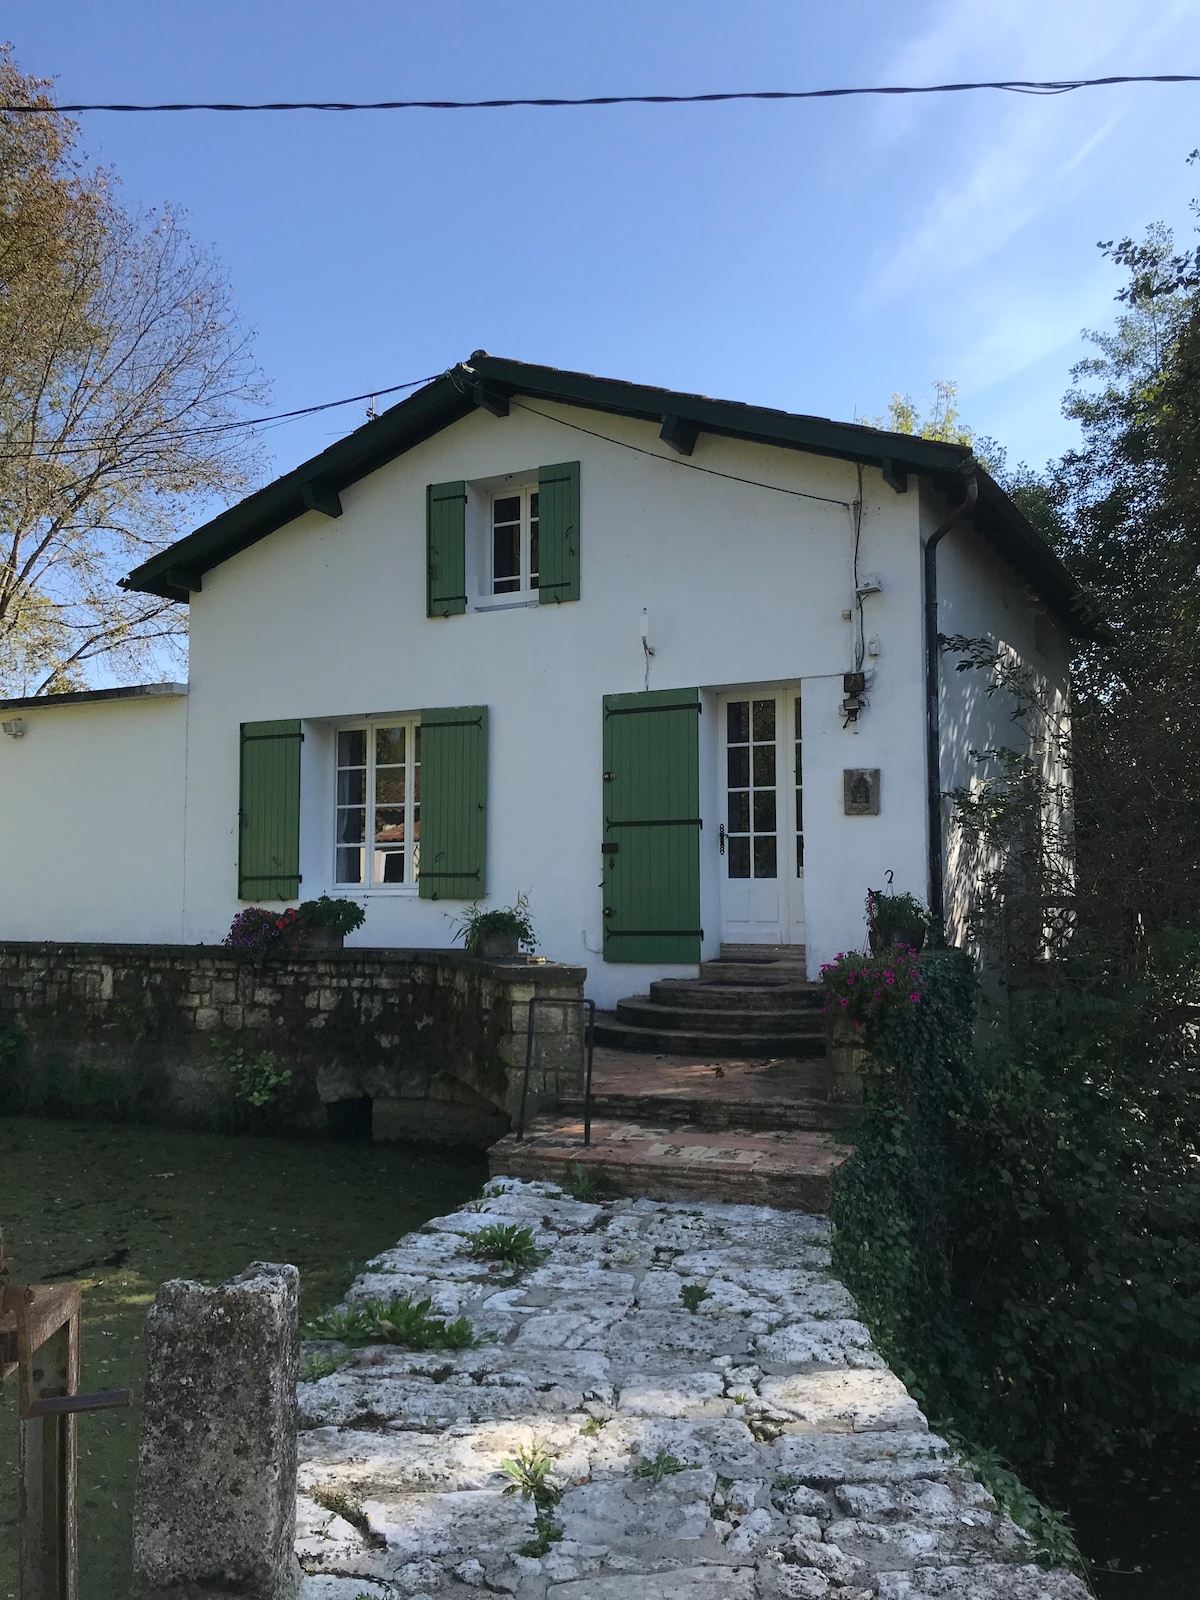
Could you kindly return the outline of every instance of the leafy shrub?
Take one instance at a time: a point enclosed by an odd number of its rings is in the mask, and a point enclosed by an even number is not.
[[[302,902],[298,908],[297,919],[301,927],[324,928],[343,935],[356,931],[365,922],[365,910],[360,904],[343,897],[332,897],[323,894],[319,898]]]
[[[976,988],[973,968],[961,951],[939,951],[921,958],[922,1005],[866,1017],[865,1113],[855,1131],[855,1153],[834,1193],[835,1259],[886,1353],[935,1417],[968,1439],[984,1439],[1034,1481],[1056,1463],[1083,1470],[1125,1444],[1146,1444],[1195,1413],[1200,1396],[1200,1194],[1194,1181],[1197,1099],[1186,1025],[1156,1032],[1149,1022],[1183,986],[1176,959],[1163,983],[1126,996],[1080,983],[1028,1002],[1014,1038],[989,1050],[975,1048]],[[1036,1537],[1053,1542],[1054,1528],[1044,1520]]]
[[[248,907],[236,914],[222,945],[259,955],[285,949],[294,943],[306,928],[327,929],[344,935],[357,929],[365,920],[364,908],[350,899],[323,895],[280,912],[257,906]]]
[[[430,1314],[431,1300],[414,1301],[406,1295],[387,1301],[369,1300],[327,1313],[304,1325],[303,1337],[315,1340],[335,1340],[352,1347],[380,1344],[389,1344],[412,1350],[472,1349],[484,1343],[464,1316],[451,1321]]]

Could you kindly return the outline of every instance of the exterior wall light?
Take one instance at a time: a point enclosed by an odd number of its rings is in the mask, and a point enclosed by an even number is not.
[[[14,718],[0,723],[0,729],[5,734],[13,738],[20,738],[24,736],[27,730],[25,720],[18,718]]]

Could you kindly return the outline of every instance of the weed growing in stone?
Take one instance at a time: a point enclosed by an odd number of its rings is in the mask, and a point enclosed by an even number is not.
[[[576,1200],[585,1203],[594,1202],[613,1197],[616,1193],[615,1188],[603,1172],[591,1173],[581,1164],[576,1164],[572,1169],[571,1176],[565,1186],[566,1191]]]
[[[653,1458],[642,1461],[632,1472],[632,1477],[645,1479],[657,1485],[661,1483],[666,1477],[690,1470],[695,1470],[697,1464],[682,1462],[672,1454],[661,1448]]]
[[[521,1446],[515,1457],[502,1460],[500,1470],[510,1480],[504,1491],[506,1495],[519,1494],[534,1504],[536,1536],[519,1549],[521,1555],[534,1558],[545,1556],[551,1545],[563,1537],[562,1527],[553,1519],[553,1511],[562,1498],[563,1490],[553,1483],[550,1476],[554,1460],[545,1450],[535,1446]]]
[[[690,1312],[695,1313],[703,1301],[710,1297],[709,1291],[701,1285],[684,1285],[681,1290],[681,1299],[684,1305]]]
[[[338,1371],[349,1359],[349,1355],[336,1355],[326,1352],[315,1352],[306,1357],[300,1370],[300,1380],[306,1382],[316,1382]]]
[[[532,1231],[529,1227],[498,1223],[487,1225],[472,1233],[462,1235],[464,1242],[457,1253],[479,1260],[500,1262],[523,1268],[536,1267],[548,1253],[537,1248]]]
[[[596,1417],[592,1417],[579,1429],[580,1437],[598,1437],[608,1419],[603,1419]]]
[[[336,1340],[352,1347],[376,1344],[390,1344],[413,1350],[471,1349],[479,1347],[484,1342],[464,1316],[451,1321],[430,1315],[431,1300],[415,1301],[404,1295],[387,1302],[371,1300],[327,1313],[304,1326],[303,1337],[319,1340]]]
[[[234,1099],[255,1109],[261,1109],[276,1100],[281,1090],[291,1083],[291,1069],[279,1068],[275,1055],[268,1050],[249,1057],[243,1046],[220,1036],[213,1036],[212,1047],[228,1073]]]
[[[734,1394],[730,1397],[733,1403],[739,1405],[744,1405],[749,1402],[750,1396],[744,1393],[739,1392]]]

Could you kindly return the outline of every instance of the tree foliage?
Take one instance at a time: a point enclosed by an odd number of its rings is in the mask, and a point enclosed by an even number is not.
[[[255,466],[255,450],[240,421],[246,401],[260,397],[248,336],[238,325],[228,286],[213,256],[189,237],[177,211],[128,212],[118,203],[110,175],[83,166],[75,127],[53,109],[46,82],[21,76],[7,51],[0,52],[2,99],[44,106],[40,115],[0,114],[0,693],[34,693],[83,685],[89,663],[105,657],[114,669],[133,670],[161,645],[182,637],[184,610],[152,596],[123,594],[118,577],[186,530],[200,506],[244,492]]]

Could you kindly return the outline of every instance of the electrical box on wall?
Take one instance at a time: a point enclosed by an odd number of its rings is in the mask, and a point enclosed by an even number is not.
[[[849,816],[864,815],[878,815],[880,810],[880,769],[843,769],[844,813]]]

